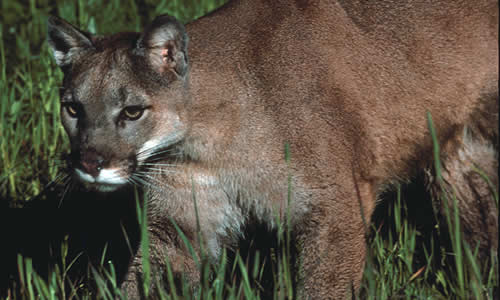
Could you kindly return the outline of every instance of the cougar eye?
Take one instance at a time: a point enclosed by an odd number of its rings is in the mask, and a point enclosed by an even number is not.
[[[71,118],[77,118],[79,113],[79,107],[76,105],[78,104],[70,103],[67,103],[63,104],[68,114]]]
[[[139,106],[130,106],[123,109],[122,114],[123,118],[128,120],[133,121],[137,120],[142,116],[144,112],[144,108]]]

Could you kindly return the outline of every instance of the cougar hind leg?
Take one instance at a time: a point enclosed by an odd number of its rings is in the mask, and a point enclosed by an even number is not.
[[[491,251],[498,251],[498,200],[495,196],[498,192],[498,132],[497,126],[498,122],[498,101],[493,101],[489,103],[497,107],[492,110],[483,109],[476,114],[471,126],[465,127],[454,138],[443,145],[441,157],[442,173],[444,188],[447,192],[447,197],[440,200],[448,199],[448,205],[451,213],[455,199],[459,210],[461,227],[464,239],[474,251],[479,246],[479,257],[483,259],[490,256]],[[444,190],[437,185],[435,181],[429,178],[431,183],[431,193],[436,194]],[[443,209],[445,203],[441,202],[441,206]]]

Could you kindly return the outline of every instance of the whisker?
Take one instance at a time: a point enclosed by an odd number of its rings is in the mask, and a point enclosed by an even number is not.
[[[60,208],[63,202],[66,195],[73,187],[73,181],[71,179],[73,178],[70,176],[67,177],[65,184],[64,182],[65,188],[63,192],[63,196],[62,194],[58,207],[59,208]]]
[[[138,186],[141,187],[142,187],[142,183],[138,181],[139,177],[138,179],[136,175],[132,175],[126,180],[128,180],[133,183],[133,184]]]
[[[157,172],[151,172],[151,173],[166,174],[173,174],[178,172],[178,170],[173,170],[165,168],[159,168],[147,167],[142,169],[149,172],[146,173],[150,173],[149,171],[159,171]]]
[[[57,178],[55,178],[45,185],[42,190],[46,190],[50,185],[54,184],[58,184],[67,180],[67,179],[70,175],[64,173],[60,173],[60,174],[55,177]]]
[[[131,177],[136,177],[133,179],[137,181],[140,183],[145,187],[150,188],[157,191],[161,193],[167,193],[167,191],[161,187],[155,185],[150,182],[146,181],[148,180],[140,177],[142,176],[138,174],[135,174]]]
[[[146,160],[150,159],[155,160],[161,160],[165,158],[160,155],[167,153],[170,153],[170,156],[180,156],[182,152],[177,149],[171,148],[164,148],[169,146],[167,145],[158,145],[158,146],[147,149],[138,153],[137,154],[137,159],[140,160]],[[155,158],[152,158],[156,156],[160,156]]]
[[[163,156],[158,156],[158,154],[154,153],[156,154],[151,155],[150,157],[145,159],[146,160],[149,162],[160,161],[165,159],[165,157]],[[174,153],[170,154],[170,157],[176,157],[178,160],[182,155],[181,151],[176,153]]]
[[[144,163],[140,165],[149,166],[161,166],[174,167],[178,166],[176,164],[160,163]]]
[[[170,152],[171,151],[175,149],[171,148],[167,148],[170,146],[166,143],[158,145],[157,145],[153,147],[146,149],[137,153],[137,155],[150,154],[155,152],[162,153]]]
[[[141,178],[139,175],[135,174],[136,175],[133,175],[129,178],[132,180],[137,184],[140,186],[144,187],[148,187],[151,186],[151,183],[147,182],[146,180]]]
[[[162,183],[152,176],[145,172],[136,172],[135,176],[136,175],[141,178],[145,180],[150,180],[161,185],[162,185]]]
[[[164,182],[162,182],[156,178],[147,174],[144,174],[145,176],[151,180],[156,183],[161,187],[171,188],[172,187]]]
[[[150,182],[151,183],[155,183],[161,187],[163,187],[172,188],[169,185],[146,173],[142,172],[138,172],[136,175],[145,180]]]
[[[171,148],[166,148],[162,149],[163,147],[164,146],[153,147],[155,148],[146,149],[146,150],[139,153],[138,154],[138,155],[147,154],[153,154],[151,153],[157,154],[161,154],[171,152],[175,149]]]
[[[169,175],[174,174],[176,173],[170,172],[170,173],[163,171],[147,171],[149,172],[145,172],[142,174],[155,175]]]
[[[140,187],[141,185],[135,180],[131,177],[128,177],[126,181],[134,186]]]

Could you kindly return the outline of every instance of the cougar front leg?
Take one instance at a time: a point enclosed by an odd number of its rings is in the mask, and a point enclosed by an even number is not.
[[[172,222],[172,220],[187,238],[200,262],[204,259],[208,259],[212,262],[217,261],[221,250],[224,246],[224,241],[230,241],[239,234],[242,215],[240,211],[230,203],[227,193],[223,190],[216,177],[201,169],[195,169],[192,173],[178,174],[176,178],[179,182],[170,182],[169,194],[153,196],[147,206],[150,212],[148,220],[148,229],[150,240],[150,262],[154,276],[164,276],[167,269],[166,263],[168,259],[173,274],[176,287],[180,287],[184,279],[194,289],[200,285],[200,270],[195,259]],[[129,295],[138,295],[138,279],[142,278],[142,255],[140,251],[133,259],[127,279],[123,286]]]
[[[150,286],[150,291],[154,284],[154,280],[158,278],[162,282],[169,286],[165,281],[167,269],[167,263],[169,263],[173,275],[177,290],[178,292],[183,280],[187,280],[191,287],[197,286],[199,282],[199,271],[194,259],[185,246],[182,241],[179,240],[177,235],[172,235],[168,234],[172,229],[175,230],[173,227],[168,230],[161,229],[157,224],[151,224],[148,229],[149,239],[149,258],[151,277],[153,281]],[[140,248],[132,260],[125,280],[122,285],[122,292],[126,293],[130,299],[137,299],[144,298],[143,291],[143,281],[144,277],[143,260],[143,254]],[[196,249],[196,243],[192,242],[193,247]]]
[[[366,225],[363,219],[366,218],[368,223],[372,210],[372,205],[359,199],[359,194],[354,189],[351,193],[339,193],[323,191],[324,199],[330,194],[337,198],[327,200],[323,200],[312,207],[310,217],[306,226],[307,230],[299,236],[299,248],[300,254],[299,271],[299,299],[350,299],[358,290],[362,276],[365,260],[365,255],[367,246],[365,239]],[[365,194],[360,197],[363,197],[368,201],[374,201],[373,195]],[[344,196],[350,199],[340,198]]]

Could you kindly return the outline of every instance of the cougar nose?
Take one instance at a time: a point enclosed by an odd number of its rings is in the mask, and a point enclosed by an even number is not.
[[[99,175],[99,173],[102,168],[104,160],[95,150],[91,150],[84,152],[81,156],[81,165],[84,171],[95,178]]]

